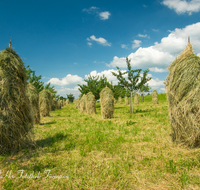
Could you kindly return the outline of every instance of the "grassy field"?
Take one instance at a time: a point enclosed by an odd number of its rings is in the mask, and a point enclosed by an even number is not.
[[[37,189],[100,189],[98,190],[111,189],[153,189],[157,190],[168,189],[200,189],[200,153],[199,149],[191,149],[183,147],[172,142],[170,121],[168,113],[168,104],[165,94],[159,94],[159,105],[153,105],[151,101],[151,95],[145,97],[145,101],[134,107],[134,114],[129,114],[130,107],[116,103],[115,107],[114,118],[105,120],[102,119],[100,108],[100,103],[96,103],[97,115],[90,115],[81,113],[75,107],[73,103],[62,108],[61,110],[51,111],[50,117],[42,118],[41,124],[35,126],[35,133],[36,149],[31,149],[21,150],[18,154],[0,156],[0,188],[8,190]]]

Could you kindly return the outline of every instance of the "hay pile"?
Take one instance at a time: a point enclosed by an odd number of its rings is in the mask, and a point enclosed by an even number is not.
[[[118,103],[117,102],[116,98],[115,100],[114,98],[114,104]]]
[[[84,113],[86,113],[86,104],[87,98],[85,94],[81,97],[80,102],[80,111]]]
[[[129,100],[127,96],[125,98],[125,104],[128,105],[129,105]]]
[[[30,82],[27,86],[27,94],[30,102],[32,115],[33,115],[33,123],[35,124],[39,124],[40,122],[40,116],[39,101],[39,95],[37,90]]]
[[[33,118],[31,114],[31,109],[29,100],[27,94],[26,70],[22,61],[15,51],[14,52],[10,47],[0,52],[0,154],[7,153],[11,151],[17,152],[20,148],[23,148],[34,145],[33,138]]]
[[[66,102],[67,106],[69,103],[69,99],[67,99]]]
[[[103,119],[112,118],[114,113],[114,98],[113,93],[111,89],[107,87],[105,87],[100,93],[101,110],[101,112]]]
[[[137,105],[139,104],[139,95],[136,91],[134,98],[134,104]]]
[[[58,109],[61,109],[61,100],[59,98],[58,103]]]
[[[86,102],[86,112],[89,114],[96,114],[96,102],[95,97],[92,92],[88,92],[90,93],[87,93]]]
[[[49,90],[45,89],[43,89],[39,94],[39,101],[40,111],[40,115],[43,117],[49,116],[49,114],[51,110],[51,92]]]
[[[53,111],[58,109],[58,103],[56,99],[57,98],[53,98],[51,106],[51,110]]]
[[[119,104],[122,104],[122,99],[119,95],[118,100]]]
[[[154,90],[152,94],[152,100],[153,104],[158,104],[159,103],[158,100],[158,94],[156,90]]]
[[[189,41],[186,48],[178,58],[168,66],[169,72],[166,82],[166,86],[167,96],[169,104],[169,113],[171,121],[172,131],[172,139],[178,143],[182,143],[187,146],[192,147],[200,146],[200,58],[194,54],[190,43]]]

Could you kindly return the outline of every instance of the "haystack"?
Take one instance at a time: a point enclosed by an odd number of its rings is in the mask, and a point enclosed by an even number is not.
[[[136,91],[134,98],[134,104],[137,105],[139,104],[139,95]]]
[[[37,90],[30,82],[27,86],[27,94],[30,102],[32,114],[33,114],[33,123],[35,124],[39,124],[40,122],[40,116],[39,101],[39,95]]]
[[[96,114],[96,102],[95,97],[92,92],[88,92],[90,93],[87,93],[86,102],[86,112],[89,114]]]
[[[69,103],[69,99],[67,99],[66,102],[67,106]]]
[[[114,104],[118,103],[117,102],[116,98],[115,100],[114,98]]]
[[[39,101],[40,111],[40,115],[43,117],[49,116],[49,114],[51,110],[51,92],[49,90],[45,89],[43,89],[39,94]]]
[[[128,105],[129,105],[129,100],[127,96],[125,98],[125,104]]]
[[[61,109],[61,100],[59,98],[58,103],[58,109]]]
[[[159,103],[158,100],[158,94],[156,90],[154,90],[152,94],[152,100],[153,104],[158,104]]]
[[[122,99],[119,95],[118,100],[119,104],[122,104]]]
[[[114,98],[113,93],[111,89],[107,87],[106,87],[100,92],[101,108],[101,112],[103,119],[112,118],[114,113]]]
[[[33,139],[33,118],[31,114],[31,109],[29,100],[27,94],[26,70],[22,61],[18,54],[10,48],[8,48],[0,52],[0,113],[0,154],[7,153],[11,151],[17,152],[20,148],[24,148],[34,144]]]
[[[172,139],[178,143],[182,143],[187,146],[193,147],[200,146],[200,86],[200,58],[194,54],[190,41],[186,48],[178,58],[168,66],[169,72],[166,82],[166,88],[167,96],[169,104],[169,113],[171,121],[172,131]]]
[[[58,101],[55,99],[57,98],[53,98],[51,106],[51,110],[53,111],[58,109]]]
[[[81,97],[80,102],[80,111],[84,113],[86,113],[86,103],[87,99],[85,94]]]

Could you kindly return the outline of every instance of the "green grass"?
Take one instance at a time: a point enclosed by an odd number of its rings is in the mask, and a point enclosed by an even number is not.
[[[36,149],[28,149],[22,150],[16,154],[0,155],[0,189],[79,189],[199,189],[200,183],[200,175],[199,171],[200,163],[200,154],[199,149],[191,149],[185,148],[173,143],[170,136],[171,132],[170,120],[168,114],[168,105],[165,94],[161,94],[158,106],[153,104],[150,100],[150,96],[145,96],[145,101],[134,107],[134,114],[129,113],[130,107],[123,104],[116,104],[115,109],[114,118],[105,120],[102,119],[100,107],[100,103],[97,103],[97,115],[92,115],[84,114],[75,108],[74,104],[70,104],[64,107],[60,110],[50,112],[51,117],[42,118],[41,125],[36,125],[34,130],[35,132]]]

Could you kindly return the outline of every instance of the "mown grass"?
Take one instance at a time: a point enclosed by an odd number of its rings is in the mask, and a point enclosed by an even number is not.
[[[16,154],[0,156],[0,185],[1,189],[96,189],[195,189],[199,189],[200,185],[200,153],[198,148],[194,149],[185,148],[173,143],[170,136],[171,132],[170,121],[168,114],[168,105],[165,94],[159,94],[159,105],[153,105],[151,101],[151,96],[145,96],[145,101],[136,106],[134,104],[134,114],[129,113],[130,107],[123,104],[116,104],[115,109],[114,118],[103,120],[101,116],[100,103],[97,103],[97,115],[92,115],[84,114],[75,108],[74,104],[70,104],[64,107],[60,110],[52,111],[50,117],[42,118],[41,125],[36,125],[34,131],[35,133],[36,149],[25,149]],[[21,170],[24,170],[23,176]]]

